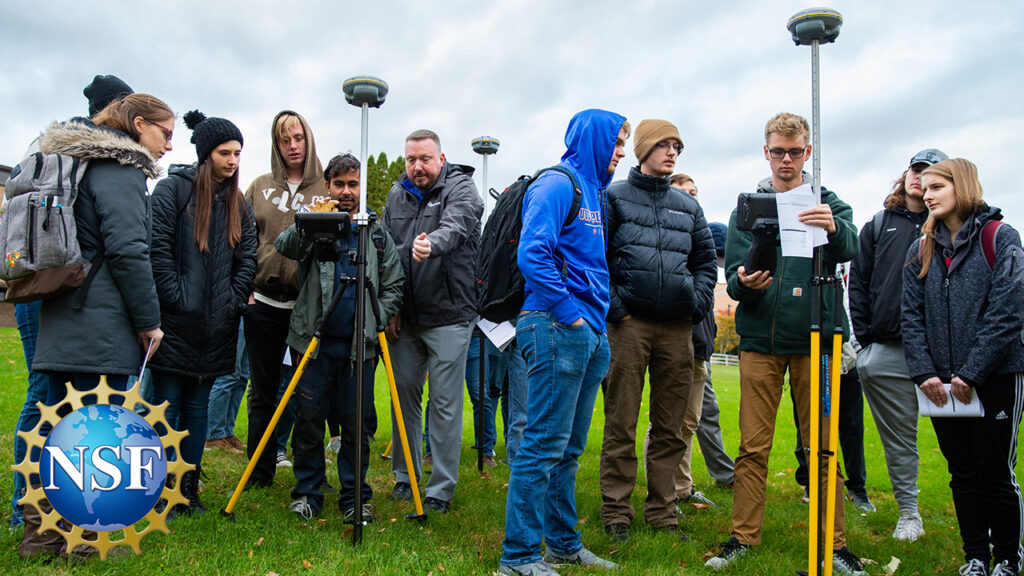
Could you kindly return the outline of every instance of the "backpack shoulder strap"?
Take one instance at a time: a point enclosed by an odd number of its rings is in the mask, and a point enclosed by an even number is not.
[[[981,239],[983,252],[990,270],[994,268],[995,256],[995,236],[1002,222],[998,220],[989,220],[984,226],[981,233]]]
[[[886,214],[886,210],[883,210],[876,213],[872,219],[873,233],[873,237],[876,245],[883,231],[885,214]]]
[[[559,165],[555,165],[538,171],[534,176],[534,180],[544,172],[549,171],[556,171],[563,174],[569,178],[574,190],[574,197],[568,214],[563,224],[563,228],[572,223],[581,206],[582,191],[575,178],[572,172]]]

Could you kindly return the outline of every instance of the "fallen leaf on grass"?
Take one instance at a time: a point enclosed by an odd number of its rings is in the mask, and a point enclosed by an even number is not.
[[[691,504],[690,502],[690,506],[698,509],[709,508],[710,506],[706,504],[696,502],[692,502]]]
[[[887,565],[883,567],[885,574],[890,575],[894,575],[901,563],[900,559],[893,556],[890,561]]]
[[[253,558],[253,550],[250,549],[248,553],[249,560]]]
[[[264,541],[264,539],[265,538],[261,537],[256,541],[255,546],[260,547]]]
[[[614,555],[619,552],[619,549],[614,549],[609,552],[610,557],[611,556],[615,556]]]
[[[378,534],[383,533],[386,531],[386,528],[380,528],[377,532]]]
[[[318,518],[317,521],[322,524],[326,524],[327,520],[323,518]]]
[[[443,572],[445,569],[441,563],[440,562],[437,566],[438,569]]]
[[[303,560],[302,562],[305,568],[309,569],[313,567],[312,566],[310,562],[306,560]]]
[[[266,575],[267,576],[279,576],[279,574],[273,571],[269,571]]]

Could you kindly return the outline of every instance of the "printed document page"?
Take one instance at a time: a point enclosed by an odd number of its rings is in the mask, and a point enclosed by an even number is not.
[[[920,388],[915,386],[921,416],[930,417],[979,417],[984,416],[984,409],[977,394],[973,389],[970,403],[965,405],[954,397],[951,393],[951,384],[944,383],[947,400],[943,407],[938,407],[924,394]]]
[[[800,213],[816,206],[816,200],[810,183],[806,183],[787,192],[776,195],[782,253],[783,257],[802,257],[811,258],[813,254],[813,248],[827,243],[827,233],[823,229],[800,222],[798,217]]]

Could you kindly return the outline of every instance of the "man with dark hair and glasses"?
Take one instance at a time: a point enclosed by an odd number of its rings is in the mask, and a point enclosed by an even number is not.
[[[774,275],[765,270],[746,270],[742,264],[753,239],[751,233],[738,231],[735,210],[730,218],[725,259],[728,295],[739,302],[735,318],[740,341],[740,447],[735,463],[734,499],[730,537],[716,556],[707,561],[706,566],[720,570],[738,560],[761,541],[769,459],[777,413],[787,372],[797,410],[803,446],[809,446],[811,357],[809,332],[811,322],[812,258],[783,257],[778,247],[778,267]],[[773,174],[759,183],[757,193],[787,193],[811,178],[802,169],[811,154],[809,127],[804,117],[780,112],[766,124],[764,154]],[[828,243],[822,246],[823,274],[831,274],[839,263],[851,261],[858,253],[857,231],[852,222],[852,209],[831,191],[821,187],[821,203],[799,214],[800,222],[826,230]],[[842,478],[836,481],[836,499],[833,566],[837,575],[866,575],[857,557],[846,547]],[[844,309],[834,310],[834,288],[829,285],[823,290],[822,301],[826,328],[836,321],[844,330],[844,339],[848,339],[848,322]],[[828,446],[829,418],[820,421],[821,445]],[[822,457],[819,477],[822,494],[826,487],[825,461]],[[820,523],[825,521],[825,506],[821,507]],[[822,334],[831,345],[832,334]]]
[[[714,241],[698,201],[682,190],[671,186],[669,180],[683,145],[676,126],[664,120],[642,120],[635,131],[634,151],[640,165],[632,168],[627,179],[612,183],[607,189],[608,265],[610,272],[610,305],[607,330],[611,356],[605,391],[605,418],[600,471],[602,499],[601,518],[606,531],[615,540],[626,541],[635,512],[630,502],[637,478],[636,432],[646,373],[650,370],[650,433],[645,458],[648,494],[645,501],[644,518],[651,529],[674,532],[684,539],[676,515],[675,471],[686,450],[687,441],[680,432],[688,406],[693,377],[694,355],[692,337],[693,319],[702,320],[713,305],[717,268]]]
[[[920,175],[926,168],[949,157],[937,149],[925,149],[912,156],[908,167],[894,183],[881,211],[865,224],[860,233],[860,252],[851,267],[849,292],[852,325],[860,350],[856,361],[863,391],[873,414],[883,446],[894,497],[901,512],[892,536],[896,540],[914,541],[925,533],[918,509],[917,483],[919,463],[917,440],[918,406],[914,383],[910,378],[903,347],[901,324],[902,269],[907,259],[907,250],[921,235],[921,229],[928,216]]]

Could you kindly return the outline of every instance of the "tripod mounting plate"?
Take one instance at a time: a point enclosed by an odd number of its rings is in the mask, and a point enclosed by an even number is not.
[[[352,105],[360,107],[364,105],[375,108],[379,108],[384,102],[389,89],[388,84],[379,78],[367,75],[363,75],[350,78],[344,81],[342,88],[347,102]]]
[[[488,155],[497,153],[500,143],[499,139],[487,136],[482,136],[472,140],[471,145],[474,152],[483,155]]]
[[[838,37],[843,20],[840,12],[827,8],[819,7],[802,10],[790,18],[787,24],[787,28],[790,32],[796,45],[810,45],[815,42],[822,43],[832,43]]]

